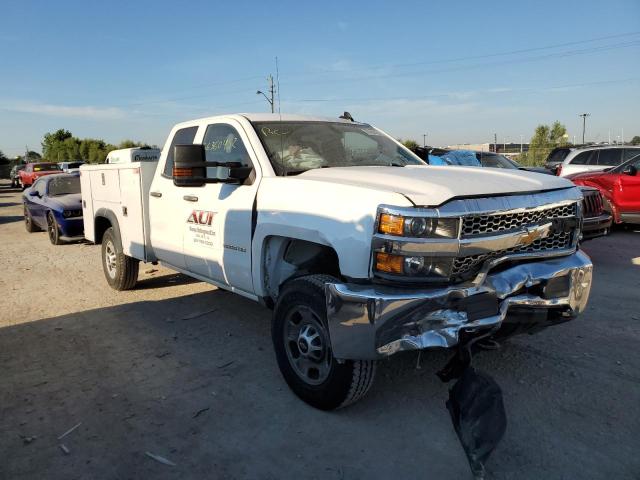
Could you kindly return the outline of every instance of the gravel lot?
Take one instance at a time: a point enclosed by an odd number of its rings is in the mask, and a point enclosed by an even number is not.
[[[331,479],[463,479],[472,477],[444,405],[448,389],[433,375],[449,357],[445,351],[423,353],[419,369],[415,353],[402,354],[382,362],[374,388],[361,403],[334,413],[319,412],[305,405],[290,392],[278,372],[270,341],[270,312],[248,300],[160,268],[141,266],[139,288],[132,292],[114,293],[104,281],[97,246],[78,244],[54,247],[44,233],[27,234],[22,223],[21,192],[9,189],[6,182],[0,185],[0,458],[0,479],[132,479],[136,478]],[[640,479],[640,232],[620,230],[584,245],[595,263],[595,283],[588,312],[580,319],[534,335],[514,338],[499,351],[480,353],[475,364],[493,376],[503,389],[509,424],[506,435],[487,465],[490,479]],[[170,459],[176,466],[162,464],[145,455],[145,451]],[[60,441],[56,438],[81,421],[81,425]]]

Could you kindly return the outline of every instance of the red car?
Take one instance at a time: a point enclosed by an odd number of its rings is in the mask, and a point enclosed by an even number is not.
[[[640,223],[640,176],[638,172],[640,168],[640,155],[632,158],[619,166],[605,171],[591,172],[584,172],[565,177],[572,180],[575,184],[594,187],[600,190],[605,200],[606,208],[612,212],[614,223]]]
[[[28,163],[23,170],[19,171],[19,180],[23,190],[31,186],[37,178],[47,175],[61,173],[60,167],[55,163]]]

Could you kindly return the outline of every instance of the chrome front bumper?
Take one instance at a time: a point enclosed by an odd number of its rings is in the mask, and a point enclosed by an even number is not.
[[[505,257],[487,266],[473,282],[448,287],[411,290],[379,285],[340,284],[326,283],[327,315],[333,353],[337,359],[375,359],[391,355],[399,351],[442,347],[446,348],[456,345],[461,331],[476,331],[500,327],[512,306],[535,310],[544,309],[561,311],[565,316],[574,317],[583,311],[588,301],[592,276],[592,263],[584,252],[578,251],[570,255],[553,258],[543,258],[527,263],[522,263],[494,273],[490,272],[497,264],[509,259]]]

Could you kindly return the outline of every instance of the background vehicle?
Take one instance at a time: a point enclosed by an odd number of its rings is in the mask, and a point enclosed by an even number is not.
[[[19,172],[27,166],[23,164],[19,164],[14,166],[13,166],[10,172],[11,186],[13,188],[20,186],[20,177]]]
[[[544,167],[549,170],[555,173],[558,165],[562,163],[572,150],[573,151],[580,146],[564,146],[562,147],[555,147],[548,155]]]
[[[24,169],[19,172],[19,180],[23,190],[31,186],[35,181],[37,179],[43,176],[59,173],[61,172],[60,167],[54,163],[27,163]]]
[[[481,167],[515,169],[537,173],[554,174],[551,171],[543,167],[527,167],[519,165],[516,161],[509,158],[503,155],[490,152],[483,152],[468,150],[456,150],[426,147],[418,147],[413,151],[419,156],[428,163],[434,165],[483,166]]]
[[[594,146],[572,149],[563,162],[556,167],[556,174],[559,176],[566,176],[577,173],[589,171],[599,171],[618,166],[636,155],[640,154],[640,146],[615,146],[608,145],[604,146]]]
[[[74,173],[50,175],[37,179],[34,184],[23,193],[25,226],[28,233],[40,230],[47,230],[51,243],[57,245],[66,242],[84,239],[79,175]]]
[[[58,164],[61,170],[65,173],[70,173],[79,171],[80,166],[84,164],[86,162],[82,161],[74,161],[72,162],[59,162]]]
[[[272,339],[280,371],[293,392],[316,408],[333,409],[355,402],[367,392],[375,378],[376,360],[404,350],[454,347],[465,335],[475,338],[499,331],[506,336],[567,321],[582,312],[588,299],[592,272],[591,260],[578,249],[581,219],[581,191],[565,179],[513,170],[479,168],[437,167],[429,166],[387,134],[369,125],[349,120],[273,114],[240,114],[205,118],[177,124],[170,133],[159,161],[80,167],[86,239],[102,245],[102,263],[107,283],[118,291],[135,287],[140,261],[162,263],[175,270],[273,307]]]
[[[116,150],[114,150],[108,153],[105,163],[108,164],[116,164],[147,161],[158,161],[160,156],[160,150],[148,147],[140,147],[138,148],[131,148]]]
[[[587,172],[566,176],[576,184],[597,188],[605,199],[605,208],[611,212],[615,223],[640,223],[640,174],[640,150],[636,150],[638,154],[621,165],[607,171],[595,172]]]
[[[612,215],[604,209],[604,200],[602,195],[598,189],[593,187],[581,186],[581,190],[583,195],[582,205],[583,211],[583,229],[582,227],[583,240],[588,240],[609,234],[612,223]]]

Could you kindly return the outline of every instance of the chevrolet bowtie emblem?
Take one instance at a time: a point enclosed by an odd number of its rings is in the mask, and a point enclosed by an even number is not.
[[[550,222],[540,225],[525,227],[525,230],[522,232],[518,243],[520,247],[525,247],[530,245],[537,240],[545,238],[549,235],[552,229],[552,224],[553,223]]]

